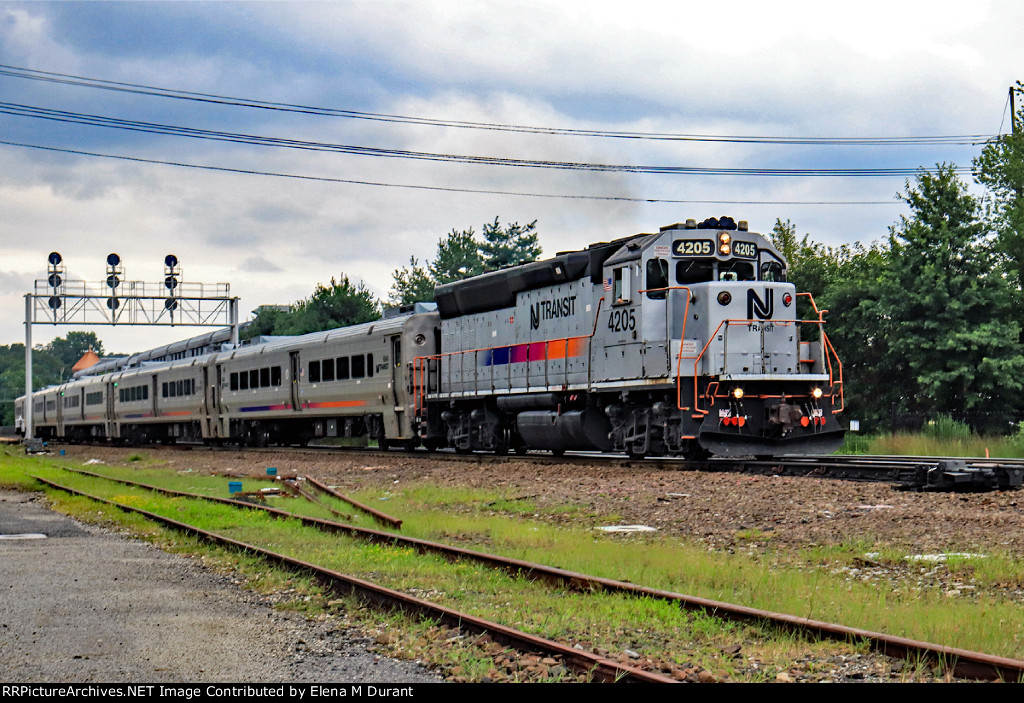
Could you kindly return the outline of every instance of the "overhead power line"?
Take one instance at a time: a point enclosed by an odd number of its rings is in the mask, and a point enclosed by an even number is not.
[[[280,138],[170,125],[59,110],[0,101],[0,113],[31,118],[122,130],[250,145],[379,157],[509,167],[663,175],[808,177],[912,177],[921,171],[919,167],[814,169],[810,168],[791,169],[746,167],[742,168],[607,164],[436,153]],[[957,173],[971,173],[968,167],[956,167]]]
[[[649,198],[621,196],[524,192],[394,183],[283,173],[160,160],[63,148],[0,140],[0,144],[17,147],[142,163],[180,167],[211,171],[312,181],[419,190],[557,199],[682,204],[767,205],[897,205],[901,202],[895,199],[882,201],[806,201],[750,200],[682,199]]]
[[[984,134],[892,137],[795,137],[736,135],[714,135],[565,128],[455,120],[320,107],[227,96],[101,79],[0,64],[0,76],[126,93],[238,107],[383,122],[453,128],[550,135],[643,140],[831,146],[871,146],[954,145],[977,146],[997,136]]]

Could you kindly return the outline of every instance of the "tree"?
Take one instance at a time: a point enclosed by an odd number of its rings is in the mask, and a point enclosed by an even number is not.
[[[329,286],[318,284],[313,294],[308,298],[297,302],[290,312],[267,310],[259,313],[250,328],[250,337],[259,334],[282,335],[298,335],[373,321],[380,317],[380,307],[373,295],[362,283],[355,287],[343,273],[339,280],[332,278]]]
[[[446,239],[439,240],[435,259],[427,265],[431,275],[436,284],[443,284],[465,279],[483,273],[485,269],[483,257],[480,252],[480,243],[476,240],[474,230],[472,228],[459,232],[454,229],[450,232]]]
[[[408,268],[404,267],[393,272],[393,284],[389,294],[389,301],[396,305],[410,305],[416,302],[428,302],[433,301],[435,283],[426,269],[420,266],[415,257],[410,257],[410,264]]]
[[[438,285],[454,282],[496,269],[534,261],[541,253],[536,230],[536,220],[524,226],[513,223],[503,229],[497,216],[493,222],[483,226],[484,242],[479,242],[472,228],[461,231],[453,229],[445,238],[438,240],[436,257],[420,266],[415,257],[411,257],[409,266],[393,271],[393,284],[389,294],[389,301],[397,305],[405,305],[420,301],[433,301],[433,288]]]
[[[485,224],[483,228],[484,241],[479,248],[483,257],[485,270],[490,271],[534,261],[542,252],[536,230],[536,220],[524,226],[513,223],[502,229],[497,216],[493,223]]]
[[[1024,359],[1019,350],[1020,322],[1011,316],[1012,292],[1004,276],[999,275],[993,244],[986,238],[977,202],[970,196],[951,165],[938,165],[936,172],[922,171],[913,186],[908,181],[904,197],[912,212],[910,218],[903,217],[890,230],[891,258],[879,285],[879,313],[888,322],[888,351],[904,366],[902,375],[891,380],[905,386],[902,402],[905,409],[950,414],[954,416],[1012,408],[1024,384]]]
[[[67,333],[66,338],[55,338],[45,347],[46,351],[53,355],[66,369],[71,369],[81,358],[85,353],[91,349],[99,356],[103,356],[103,345],[94,332],[80,332],[75,331]]]
[[[825,249],[821,260],[813,260],[820,292],[814,295],[820,310],[827,310],[825,331],[841,361],[847,417],[861,420],[864,429],[869,431],[888,426],[891,404],[902,399],[905,392],[907,371],[906,364],[895,356],[891,349],[891,320],[881,311],[879,283],[890,265],[890,252],[886,244],[873,243],[867,247],[858,242],[851,245]],[[814,335],[804,335],[808,339],[814,339]]]
[[[986,214],[986,220],[991,229],[998,237],[998,250],[1007,260],[1008,267],[1018,287],[1024,287],[1024,125],[1024,109],[1023,103],[1014,116],[1015,128],[1011,134],[1001,135],[990,141],[973,163],[973,170],[976,181],[987,188],[993,196],[993,201]],[[1024,98],[1024,84],[1018,81],[1014,90]]]

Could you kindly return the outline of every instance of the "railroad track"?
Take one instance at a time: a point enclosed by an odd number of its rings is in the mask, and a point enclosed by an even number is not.
[[[343,533],[356,538],[441,555],[450,560],[468,560],[518,575],[578,590],[603,591],[662,600],[684,608],[710,612],[725,619],[760,622],[826,639],[867,642],[873,650],[887,655],[910,660],[932,662],[959,679],[1024,681],[1024,662],[815,620],[661,590],[453,546],[301,515],[242,500],[176,491],[68,467],[60,467],[67,471],[178,497],[185,497],[262,510],[277,517],[297,519],[320,530]],[[578,669],[593,671],[600,680],[671,680],[655,673],[656,678],[643,678],[648,674],[562,645],[528,635],[373,584],[219,535],[137,508],[87,494],[42,478],[36,478],[50,486],[89,497],[125,510],[138,512],[177,529],[185,530],[206,539],[253,552],[284,566],[309,572],[338,590],[359,593],[364,599],[439,619],[477,633],[484,631],[511,646],[545,652],[561,657]],[[330,490],[315,481],[316,490]]]
[[[623,456],[582,452],[554,456],[546,452],[529,452],[522,455],[504,456],[482,453],[462,454],[446,451],[432,453],[418,451],[404,455],[420,457],[441,457],[455,462],[489,463],[527,460],[541,464],[606,464],[628,466],[638,463],[670,470],[690,470],[840,479],[858,481],[891,483],[900,489],[927,491],[966,491],[1015,490],[1024,485],[1024,459],[861,455],[819,455],[785,456],[767,460],[736,458],[717,458],[701,461],[689,461],[667,457],[630,458]],[[316,454],[344,451],[361,453],[370,456],[400,456],[397,452],[376,449],[313,445],[302,447],[244,448],[244,451],[305,453]],[[235,447],[211,447],[199,445],[172,445],[182,450],[231,451]]]

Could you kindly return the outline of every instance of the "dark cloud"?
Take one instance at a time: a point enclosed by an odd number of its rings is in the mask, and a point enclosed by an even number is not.
[[[238,267],[242,272],[265,273],[274,273],[283,271],[283,269],[275,264],[260,256],[251,256],[243,260]]]

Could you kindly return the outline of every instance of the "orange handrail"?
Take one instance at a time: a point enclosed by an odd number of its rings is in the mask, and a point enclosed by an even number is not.
[[[834,391],[830,394],[833,398],[838,387],[840,400],[840,408],[831,410],[833,414],[837,414],[845,410],[844,384],[842,378],[842,366],[834,347],[821,327],[824,323],[823,317],[827,310],[819,310],[811,293],[799,293],[798,296],[809,296],[813,308],[818,315],[818,320],[782,320],[773,322],[780,325],[811,324],[818,324],[823,341],[822,352],[823,364],[828,367],[829,385]],[[683,358],[694,360],[694,411],[706,417],[709,411],[698,408],[699,400],[699,389],[697,369],[700,360],[723,325],[742,324],[748,324],[766,321],[758,320],[727,319],[720,322],[717,328],[711,335],[699,354],[694,357],[682,357],[682,335],[680,342],[679,362],[677,366],[677,410],[691,410],[681,405],[681,362]],[[833,357],[838,368],[839,381],[836,380],[832,362]],[[685,335],[685,322],[682,333]]]

